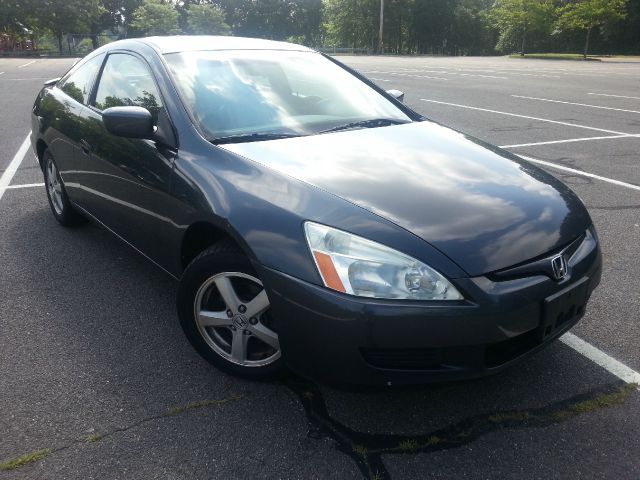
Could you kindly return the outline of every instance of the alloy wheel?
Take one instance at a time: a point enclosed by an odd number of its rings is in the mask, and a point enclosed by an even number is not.
[[[271,364],[280,358],[281,354],[278,335],[272,328],[269,313],[270,304],[265,290],[259,279],[241,272],[224,272],[208,278],[200,287],[194,300],[194,313],[198,330],[208,345],[220,356],[230,362],[247,367],[261,367]]]
[[[49,157],[46,168],[46,184],[49,195],[56,214],[62,215],[64,208],[62,187],[56,166],[51,157]]]

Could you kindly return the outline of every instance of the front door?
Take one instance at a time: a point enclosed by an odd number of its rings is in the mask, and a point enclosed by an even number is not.
[[[153,75],[143,59],[132,54],[116,53],[108,56],[98,83],[94,100],[83,112],[88,129],[84,142],[90,152],[84,159],[87,168],[82,168],[81,187],[87,199],[86,208],[97,219],[160,265],[168,267],[166,253],[168,247],[175,242],[176,226],[169,213],[175,208],[176,203],[170,195],[170,187],[176,150],[160,141],[141,139],[131,139],[112,135],[104,128],[101,111],[114,106],[139,106],[149,109],[157,124],[169,125],[167,115]]]

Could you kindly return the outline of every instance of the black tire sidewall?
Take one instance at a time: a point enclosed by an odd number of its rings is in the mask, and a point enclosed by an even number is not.
[[[204,339],[197,326],[194,309],[195,298],[199,289],[203,283],[213,276],[223,272],[239,272],[258,277],[247,258],[240,251],[232,251],[205,252],[197,257],[186,269],[180,281],[177,298],[178,314],[181,326],[190,343],[202,357],[221,370],[234,375],[256,380],[269,380],[280,378],[285,369],[282,357],[271,364],[261,367],[248,367],[235,364],[223,358],[210,347]]]
[[[43,172],[45,183],[45,189],[49,205],[56,220],[61,224],[65,226],[73,226],[82,223],[82,217],[75,211],[70,203],[63,183],[59,173],[58,167],[53,157],[49,151],[45,150],[42,161],[43,167]],[[57,180],[59,181],[62,191],[62,211],[59,215],[55,208],[48,187],[48,175],[47,173],[49,160],[56,166],[56,170],[58,176]]]

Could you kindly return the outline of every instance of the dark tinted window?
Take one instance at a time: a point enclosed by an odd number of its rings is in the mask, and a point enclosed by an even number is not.
[[[58,87],[75,100],[86,105],[88,101],[92,86],[104,58],[104,55],[99,55],[89,60],[71,72],[59,82]]]
[[[122,54],[113,54],[108,57],[99,82],[94,105],[101,110],[117,106],[140,106],[149,110],[157,121],[158,110],[162,107],[160,96],[151,73],[145,63],[132,55]]]

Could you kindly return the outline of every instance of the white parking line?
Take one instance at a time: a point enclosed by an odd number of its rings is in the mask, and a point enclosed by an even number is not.
[[[586,93],[589,95],[601,96],[610,97],[621,98],[632,99],[636,99],[640,100],[640,97],[631,96],[627,96],[611,94],[593,93]]]
[[[531,162],[540,164],[551,168],[571,172],[571,173],[599,180],[616,185],[635,190],[640,191],[640,186],[638,185],[632,184],[609,178],[567,167],[553,163],[522,155],[517,155],[521,158]]]
[[[534,97],[525,96],[519,95],[511,95],[511,97],[518,98],[556,103],[580,106],[599,109],[610,110],[631,113],[636,113],[640,114],[640,111],[635,110],[631,110],[609,107],[600,106],[580,103],[563,101],[557,100]]]
[[[0,200],[10,183],[18,168],[24,158],[30,147],[30,131],[29,133],[21,145],[17,152],[0,178]]]
[[[362,73],[366,75],[371,74],[382,74],[399,76],[403,76],[413,78],[423,78],[439,80],[449,80],[446,78],[438,77],[423,75],[410,74],[406,73],[401,73],[382,71],[363,71]]]
[[[40,81],[49,79],[49,77],[31,77],[27,78],[6,78],[5,81],[31,81],[36,80]]]
[[[30,184],[26,184],[10,185],[4,188],[7,190],[12,189],[18,189],[36,187],[40,187],[46,185],[43,183],[34,183]]]
[[[612,136],[587,137],[570,139],[563,140],[547,141],[522,144],[506,145],[499,147],[501,148],[514,148],[534,146],[543,145],[565,143],[579,142],[583,141],[598,140],[610,139],[631,138],[638,137],[638,135],[616,135]]]
[[[504,79],[508,79],[508,77],[492,75],[479,74],[471,73],[460,73],[444,71],[430,70],[420,70],[424,72],[434,73],[438,73],[450,75],[468,76],[485,78]]]
[[[565,344],[595,363],[627,383],[634,383],[640,386],[640,374],[592,345],[571,333],[566,333],[559,339]]]
[[[18,68],[23,68],[32,64],[36,62],[36,60],[33,60],[29,62],[22,65],[18,66]]]
[[[403,72],[429,73],[434,73],[448,75],[466,76],[479,77],[501,79],[508,79],[508,77],[500,76],[479,74],[465,73],[459,73],[447,71],[437,70],[431,70],[422,68],[420,69],[398,69],[404,71],[401,73],[389,71],[377,71],[374,73],[380,73],[393,75],[397,75],[412,76]],[[430,77],[428,76],[424,78],[433,78],[444,79],[439,77]],[[421,75],[414,75],[419,77]]]
[[[6,72],[0,72],[0,75],[4,74]]]
[[[538,121],[569,126],[608,133],[619,135],[634,135],[624,132],[614,131],[605,129],[558,121],[536,117],[511,113],[477,107],[446,102],[422,98],[421,101],[429,102],[439,104],[474,110],[481,111],[515,117],[523,118]]]

